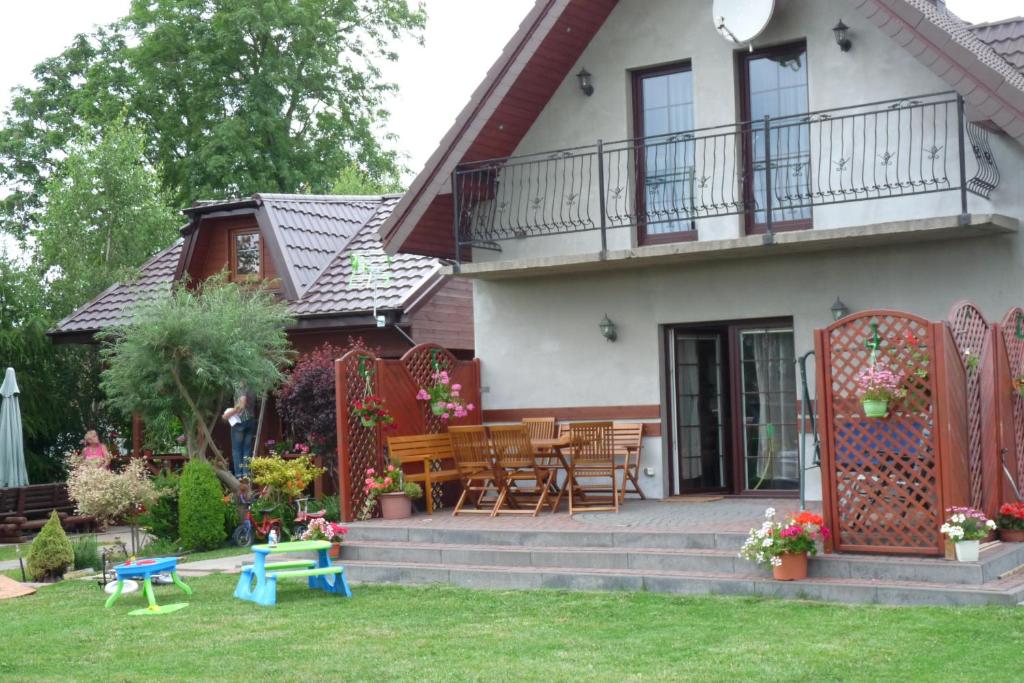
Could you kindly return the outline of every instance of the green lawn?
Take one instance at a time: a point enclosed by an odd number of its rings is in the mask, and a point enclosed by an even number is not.
[[[189,580],[195,591],[188,609],[161,616],[131,617],[126,613],[145,604],[140,593],[126,596],[110,610],[103,609],[104,596],[93,582],[71,581],[41,589],[36,595],[0,603],[5,643],[0,652],[0,680],[20,681],[169,680],[266,681],[471,681],[784,680],[788,681],[883,680],[1020,680],[1024,642],[1024,610],[1001,608],[896,608],[721,597],[677,597],[646,593],[594,593],[475,591],[446,587],[355,586],[353,600],[308,590],[296,580],[280,582],[277,608],[264,608],[232,598],[236,576],[215,575]],[[157,587],[159,602],[170,603],[182,599],[175,587]]]

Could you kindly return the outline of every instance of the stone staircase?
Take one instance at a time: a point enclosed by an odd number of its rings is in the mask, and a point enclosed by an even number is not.
[[[341,558],[351,582],[363,583],[433,584],[446,583],[465,587],[497,589],[638,590],[683,594],[739,594],[858,603],[941,605],[1016,605],[1024,601],[1024,544],[990,544],[983,549],[979,563],[960,563],[943,559],[840,554],[822,555],[811,559],[807,581],[781,582],[736,555],[747,534],[731,532],[668,531],[625,529],[552,530],[488,528],[486,520],[471,528],[435,528],[413,521],[404,526],[368,522],[351,524]]]

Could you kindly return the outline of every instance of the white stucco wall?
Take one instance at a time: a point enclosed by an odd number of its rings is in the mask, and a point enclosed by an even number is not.
[[[663,325],[766,318],[792,318],[797,356],[813,348],[812,331],[831,322],[829,307],[838,295],[853,311],[877,308],[903,309],[931,319],[943,319],[954,301],[972,299],[994,321],[1011,306],[1024,304],[1024,248],[1016,233],[941,242],[680,265],[645,266],[640,259],[629,268],[576,275],[552,275],[474,282],[476,349],[482,363],[486,409],[540,407],[663,404],[659,336]],[[594,95],[583,97],[573,76],[567,77],[518,148],[518,155],[631,137],[630,70],[689,59],[693,66],[696,126],[724,124],[738,120],[734,48],[713,30],[710,0],[621,0],[570,73],[584,67],[593,74]],[[949,90],[948,86],[887,37],[851,11],[846,0],[789,0],[754,46],[761,47],[805,38],[808,52],[809,108],[815,110]],[[958,192],[814,208],[815,230],[960,213]],[[1024,150],[1006,137],[991,136],[992,148],[1002,173],[1002,183],[990,201],[970,196],[972,213],[1002,213],[1024,221]],[[538,237],[503,242],[501,254],[477,250],[473,259],[479,261],[597,251],[601,245],[597,231],[566,236]],[[645,442],[642,467],[654,467],[655,477],[641,477],[646,490],[658,496],[669,493],[662,437]],[[737,237],[744,229],[738,216],[699,222],[700,239]],[[831,27],[841,18],[851,27],[852,51],[843,54],[834,43]],[[606,313],[618,325],[619,341],[610,344],[601,337],[597,325]],[[609,232],[609,249],[624,248],[636,243],[631,228]],[[820,498],[820,481],[815,473],[807,478],[809,498]]]
[[[633,137],[631,71],[689,59],[693,76],[695,125],[700,128],[739,121],[735,47],[714,30],[710,0],[621,0],[517,148],[515,155],[538,153]],[[809,109],[814,111],[947,91],[951,88],[882,32],[851,10],[847,0],[786,0],[753,47],[758,48],[804,40],[807,47]],[[951,192],[814,207],[815,230],[960,213],[960,192]],[[532,256],[592,252],[600,249],[600,233],[596,231],[503,241],[501,253],[477,249],[474,261],[505,260]],[[697,227],[701,240],[732,238],[744,234],[741,216],[698,219]],[[972,213],[1020,213],[1019,189],[1015,200],[1011,193],[999,193],[990,201],[970,194],[968,207]],[[1021,148],[993,135],[997,161],[1004,170],[1004,184],[1012,182],[1005,171],[1024,164]],[[607,242],[612,250],[636,245],[634,228],[610,229]],[[853,48],[845,54],[837,48],[831,28],[841,17],[849,25]],[[950,132],[943,141],[952,183],[959,183],[955,138]],[[583,96],[573,75],[582,67],[592,72],[595,91],[591,97]],[[966,153],[969,178],[976,170],[973,155]],[[591,203],[591,212],[596,214],[597,196],[584,196],[581,201]],[[812,135],[812,159],[817,159],[817,142]],[[633,197],[623,197],[623,202],[632,207]]]

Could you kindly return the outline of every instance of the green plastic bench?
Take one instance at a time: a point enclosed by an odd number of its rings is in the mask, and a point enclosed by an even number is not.
[[[276,571],[268,571],[267,578],[290,577],[309,577],[322,576],[334,574],[340,574],[344,572],[344,568],[340,566],[331,566],[333,567],[315,568],[300,570]]]
[[[301,568],[313,568],[317,564],[315,560],[302,560],[286,561],[274,563],[269,563],[264,566],[267,571],[271,570]],[[252,571],[254,567],[252,564],[242,565],[242,571]]]

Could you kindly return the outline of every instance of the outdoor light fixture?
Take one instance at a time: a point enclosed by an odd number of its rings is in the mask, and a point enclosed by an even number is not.
[[[840,20],[832,29],[834,33],[836,42],[842,52],[846,52],[851,49],[852,43],[847,35],[849,28]]]
[[[845,303],[838,297],[831,307],[831,313],[834,321],[838,321],[849,314],[849,310]]]
[[[580,72],[576,74],[580,87],[584,94],[589,97],[594,93],[594,87],[591,80],[591,75],[584,67]]]
[[[617,338],[617,333],[615,323],[608,318],[606,313],[599,325],[599,328],[603,337],[609,342],[614,342]]]

